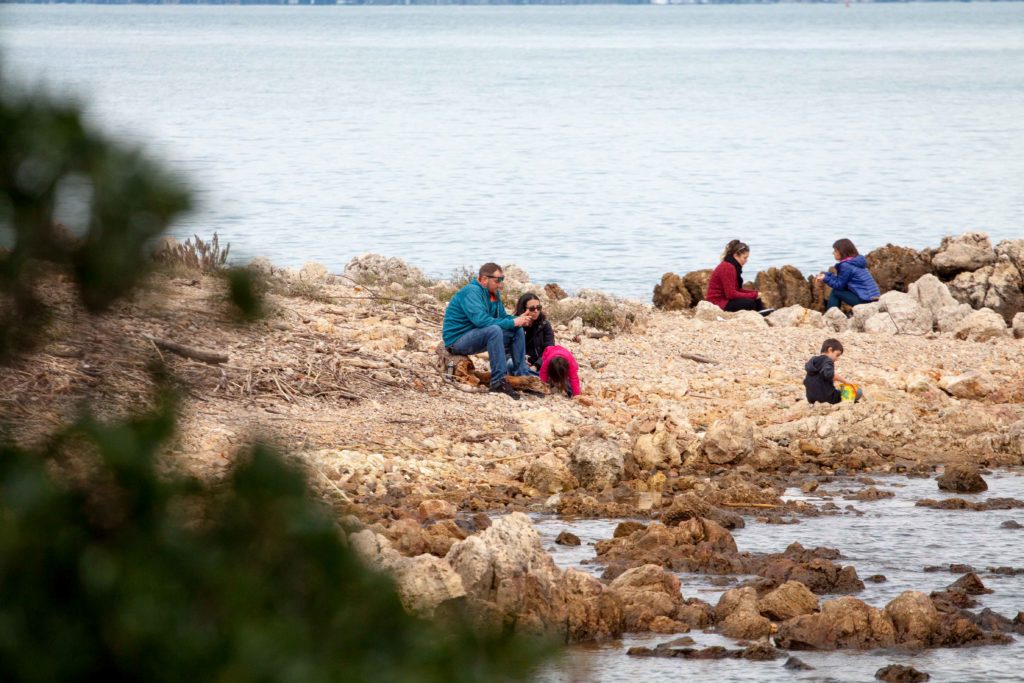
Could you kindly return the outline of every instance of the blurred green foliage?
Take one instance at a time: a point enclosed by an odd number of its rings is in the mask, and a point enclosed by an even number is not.
[[[497,681],[526,679],[547,648],[543,642],[480,629],[454,604],[442,622],[426,622],[405,613],[389,578],[365,568],[350,551],[325,507],[311,495],[302,474],[265,446],[242,453],[228,478],[211,486],[157,464],[175,430],[174,399],[165,393],[153,412],[109,424],[87,416],[58,430],[46,445],[33,450],[0,442],[0,681],[111,680],[194,681]],[[190,201],[182,184],[151,161],[88,130],[78,108],[37,96],[14,97],[0,80],[0,235],[10,238],[11,250],[0,254],[0,355],[8,361],[37,338],[48,313],[37,291],[43,261],[54,261],[71,276],[88,311],[98,314],[129,292],[149,268],[148,245]],[[246,274],[229,272],[229,295],[244,317],[252,320],[260,311],[259,289]],[[54,224],[60,213],[71,234]]]
[[[156,413],[114,425],[85,418],[63,431],[41,453],[5,446],[0,452],[0,680],[43,681],[95,679],[173,681],[518,681],[527,677],[542,644],[478,630],[455,610],[440,624],[427,623],[405,613],[387,577],[368,571],[347,548],[324,507],[311,500],[302,476],[264,446],[245,453],[221,487],[208,487],[193,479],[157,473],[157,454],[175,426],[172,407],[166,399]]]
[[[0,78],[0,204],[0,234],[11,248],[0,256],[0,355],[28,346],[47,318],[47,310],[36,293],[34,261],[43,260],[71,266],[83,303],[89,311],[102,311],[133,288],[150,264],[146,252],[151,241],[165,230],[173,218],[189,207],[189,194],[184,184],[135,149],[120,145],[89,129],[78,107],[40,95],[17,94]],[[58,214],[65,224],[55,222]]]

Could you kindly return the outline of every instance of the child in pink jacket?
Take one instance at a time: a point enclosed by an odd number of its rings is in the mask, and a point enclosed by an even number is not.
[[[578,364],[570,351],[562,346],[553,345],[547,347],[543,352],[539,376],[541,381],[546,383],[550,387],[558,391],[563,391],[571,398],[580,394],[580,384],[578,376]]]

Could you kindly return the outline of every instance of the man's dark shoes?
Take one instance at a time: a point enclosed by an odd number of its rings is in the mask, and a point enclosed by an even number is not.
[[[507,380],[503,380],[501,384],[490,386],[489,391],[496,393],[502,393],[508,396],[514,400],[519,400],[521,396],[519,392],[513,388]]]

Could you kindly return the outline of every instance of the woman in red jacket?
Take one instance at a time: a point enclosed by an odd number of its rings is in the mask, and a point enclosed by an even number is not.
[[[764,307],[758,291],[743,289],[742,268],[749,258],[750,250],[748,245],[738,240],[732,240],[727,245],[721,262],[714,270],[710,278],[705,299],[728,312],[744,310],[761,311]]]

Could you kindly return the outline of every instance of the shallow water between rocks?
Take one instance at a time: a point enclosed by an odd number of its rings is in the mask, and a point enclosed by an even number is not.
[[[949,494],[939,491],[933,478],[874,477],[877,488],[895,493],[895,497],[869,502],[846,500],[842,496],[866,486],[854,480],[836,480],[809,494],[790,488],[783,498],[821,504],[829,497],[841,510],[838,514],[799,518],[799,524],[768,524],[756,521],[756,515],[745,516],[747,527],[732,531],[740,551],[779,552],[795,541],[807,547],[826,546],[837,548],[845,557],[836,563],[854,566],[867,587],[855,596],[878,608],[907,589],[931,592],[952,583],[962,574],[924,571],[925,567],[955,563],[971,565],[993,593],[980,596],[977,611],[986,607],[1011,618],[1024,608],[1024,574],[1010,576],[991,574],[989,567],[1024,567],[1024,529],[1000,528],[1003,521],[1014,520],[1024,524],[1024,510],[985,511],[939,510],[914,506],[917,499],[959,497],[975,501],[993,497],[1024,498],[1024,471],[997,471],[985,477],[990,490],[977,495]],[[633,645],[653,646],[677,637],[663,634],[631,634],[613,643],[569,647],[563,658],[543,671],[538,679],[544,682],[697,680],[736,681],[873,681],[876,670],[890,663],[908,664],[931,675],[931,681],[1024,681],[1024,636],[1007,646],[933,649],[915,653],[900,651],[792,652],[816,670],[794,671],[783,668],[784,658],[773,661],[718,660],[706,661],[629,657],[624,653]],[[546,548],[561,568],[573,567],[600,575],[602,565],[582,563],[595,557],[593,543],[611,537],[619,520],[568,521],[538,514],[533,519]],[[723,591],[732,586],[714,586],[715,576],[681,573],[683,595],[715,604]],[[735,648],[736,641],[696,629],[689,633],[697,648],[718,645]],[[561,530],[569,530],[583,541],[579,547],[558,546],[553,541]],[[882,573],[888,580],[871,584],[866,577]]]

